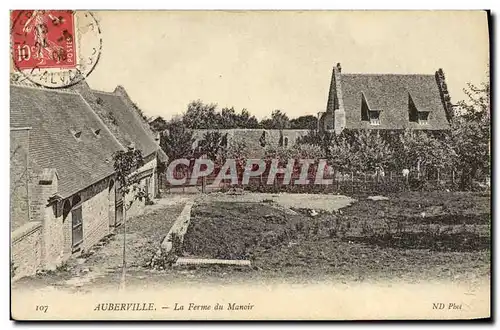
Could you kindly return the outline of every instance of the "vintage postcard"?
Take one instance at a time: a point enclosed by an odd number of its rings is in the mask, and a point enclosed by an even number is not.
[[[330,320],[486,319],[491,317],[491,169],[489,12],[483,11],[130,11],[14,10],[10,12],[10,244],[11,318],[15,320]]]

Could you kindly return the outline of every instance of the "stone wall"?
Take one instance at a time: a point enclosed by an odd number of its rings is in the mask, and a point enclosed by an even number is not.
[[[110,180],[114,181],[113,177],[108,177],[58,203],[58,209],[56,218],[51,218],[48,211],[45,217],[51,221],[46,223],[48,227],[52,227],[53,236],[46,243],[50,248],[52,255],[61,254],[60,262],[69,259],[73,253],[72,240],[72,213],[70,212],[64,217],[64,204],[68,202],[72,210],[75,205],[72,204],[78,196],[81,200],[83,235],[83,241],[79,247],[81,251],[88,249],[95,244],[102,238],[110,233],[110,225],[111,221],[110,217],[113,217],[114,224],[114,213],[115,207],[114,203],[115,197],[115,184],[110,191]]]
[[[12,234],[12,260],[17,268],[16,277],[34,274],[39,269],[53,269],[73,255],[72,238],[72,216],[71,211],[65,216],[64,211],[64,204],[68,202],[72,210],[77,196],[80,200],[82,211],[83,241],[79,247],[81,251],[88,249],[110,233],[110,224],[114,224],[115,210],[115,190],[116,184],[109,185],[113,177],[106,178],[69,197],[59,201],[48,202],[57,194],[58,178],[55,169],[45,169],[31,175],[30,180],[30,212],[32,221],[28,221],[26,216],[23,221]],[[150,194],[154,192],[155,183],[156,158],[152,158],[138,172],[140,179],[138,184],[144,187],[147,183]],[[146,202],[136,200],[131,209],[126,213],[128,218],[142,213]],[[28,209],[24,208],[26,215]],[[129,193],[128,200],[132,197]]]
[[[15,230],[11,234],[11,262],[13,269],[11,273],[13,272],[13,281],[24,276],[34,275],[37,270],[41,268],[41,255],[42,233],[42,226],[40,222],[36,222],[28,222]]]
[[[80,246],[81,250],[88,249],[109,233],[110,216],[114,216],[114,201],[114,186],[110,192],[109,185],[110,177],[102,180],[72,196],[64,200],[48,202],[57,193],[58,179],[56,171],[52,169],[46,169],[32,175],[31,180],[31,194],[30,198],[31,214],[32,221],[26,223],[12,232],[12,260],[16,268],[16,278],[33,274],[39,269],[54,269],[73,255],[72,244],[72,217],[71,212],[64,217],[64,204],[68,201],[71,207],[76,196],[81,197],[81,202],[83,225],[83,241]]]
[[[238,143],[244,143],[249,153],[248,157],[256,158],[260,158],[264,156],[265,152],[265,148],[271,146],[276,148],[279,144],[280,138],[280,130],[254,129],[222,129],[218,130],[202,129],[194,130],[195,143],[199,142],[207,132],[214,131],[218,131],[222,134],[228,134],[228,144],[238,145]],[[288,148],[292,148],[299,138],[308,134],[309,130],[305,129],[284,129],[282,131],[284,143],[286,143]],[[264,137],[265,143],[265,147],[261,146],[261,138]]]
[[[42,223],[43,242],[42,265],[44,269],[54,269],[62,263],[67,257],[64,253],[64,225],[61,218],[54,209],[55,205],[45,207],[45,217]]]
[[[142,166],[139,170],[132,173],[131,176],[136,176],[140,180],[136,183],[141,189],[145,189],[148,183],[148,192],[151,199],[153,199],[155,190],[156,180],[156,170],[157,162],[156,158],[152,158]],[[141,201],[137,199],[134,200],[135,193],[131,189],[130,193],[126,195],[124,201],[124,205],[129,205],[130,202],[133,201],[131,207],[127,210],[126,214],[127,218],[133,217],[142,214],[145,206],[145,201],[144,199]]]
[[[109,227],[110,205],[109,200],[114,193],[108,191],[109,184],[109,180],[103,180],[84,191],[82,194],[84,202],[82,204],[83,232],[83,238],[82,249],[86,250],[92,246],[109,233]]]
[[[30,220],[28,196],[29,196],[28,187],[29,172],[28,163],[29,137],[29,130],[11,130],[10,135],[10,208],[11,230],[14,230],[22,226]]]

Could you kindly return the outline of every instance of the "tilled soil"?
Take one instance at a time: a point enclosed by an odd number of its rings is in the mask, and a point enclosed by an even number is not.
[[[284,210],[262,203],[246,203],[214,202],[196,205],[193,209],[191,215],[192,219],[184,240],[183,247],[184,255],[210,258],[231,259],[253,259],[260,249],[265,249],[285,243],[297,237],[299,233],[299,229],[307,224],[306,218],[298,214],[287,214]]]
[[[206,202],[194,206],[192,213],[192,220],[184,241],[184,255],[209,258],[236,259],[251,259],[253,268],[266,277],[313,278],[335,277],[364,278],[396,277],[400,278],[455,279],[490,276],[490,222],[489,195],[470,193],[419,193],[411,192],[392,196],[386,201],[367,200],[365,196],[357,196],[358,202],[337,212],[313,212],[297,204],[296,214],[291,214],[268,203]],[[208,272],[199,268],[198,272]],[[233,272],[230,268],[224,272]]]

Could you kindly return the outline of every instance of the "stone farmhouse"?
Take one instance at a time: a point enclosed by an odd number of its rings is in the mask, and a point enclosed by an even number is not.
[[[159,140],[139,115],[123,87],[118,87],[111,93],[92,90],[86,83],[82,82],[70,88],[62,89],[50,89],[32,86],[25,83],[11,83],[10,101],[11,149],[10,153],[11,171],[11,265],[14,270],[14,279],[33,274],[42,269],[53,269],[72,256],[90,248],[122,223],[124,205],[134,197],[129,195],[123,199],[116,181],[112,153],[129,148],[136,148],[142,151],[146,163],[133,174],[137,184],[141,186],[153,197],[158,192],[157,165],[168,160],[159,147]],[[146,202],[135,200],[126,216],[133,216],[140,213]]]
[[[318,130],[328,130],[340,134],[344,129],[353,130],[365,129],[397,131],[407,129],[435,131],[449,131],[453,110],[443,71],[440,69],[433,74],[349,74],[343,73],[339,62],[333,69],[329,93],[325,111],[318,114]],[[302,129],[268,130],[264,129],[224,129],[218,131],[224,134],[228,133],[228,141],[244,141],[254,152],[256,157],[261,156],[264,152],[259,142],[264,136],[268,145],[278,145],[278,141],[283,137],[283,147],[290,147],[294,145],[298,138],[307,134],[308,130]],[[206,132],[212,130],[203,130],[197,129],[194,134],[197,141],[201,140]]]
[[[320,130],[334,130],[337,134],[346,129],[354,130],[359,129],[402,130],[406,129],[444,131],[451,129],[449,122],[453,114],[453,109],[442,69],[433,74],[347,74],[343,73],[339,62],[333,69],[330,88],[326,110],[320,117],[318,123]]]

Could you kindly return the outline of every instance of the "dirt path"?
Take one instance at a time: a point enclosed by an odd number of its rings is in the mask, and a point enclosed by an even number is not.
[[[331,212],[347,206],[355,202],[355,199],[343,195],[323,194],[297,194],[281,193],[277,194],[263,193],[253,193],[245,192],[241,194],[215,193],[204,195],[198,195],[196,200],[199,202],[208,202],[212,201],[227,202],[268,202],[273,201],[278,205],[285,208],[305,208],[317,210],[321,210]]]

